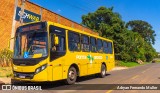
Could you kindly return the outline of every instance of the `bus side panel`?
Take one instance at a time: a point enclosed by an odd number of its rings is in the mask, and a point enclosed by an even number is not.
[[[63,68],[63,77],[61,78],[66,79],[68,74],[67,75],[69,67],[70,66],[64,65]]]
[[[87,64],[81,64],[80,66],[80,70],[79,73],[80,71],[80,76],[84,76],[87,75]]]
[[[101,66],[104,61],[106,65],[106,55],[102,53],[96,54],[97,53],[93,53],[95,54],[91,53],[94,57],[94,63],[93,61],[94,65],[94,75],[96,73],[100,73],[101,69]]]
[[[63,68],[62,77],[63,79],[67,79],[68,71],[71,65],[75,63],[76,65],[74,57],[73,58],[72,54],[67,51],[66,55],[64,56],[65,62],[63,62]]]
[[[53,74],[52,71],[53,73],[52,69],[53,71],[52,64],[49,63],[47,69],[48,73],[47,74],[48,81],[53,81]]]
[[[113,69],[114,67],[115,62],[114,64],[114,58],[113,54],[108,54],[107,58],[108,56],[107,65],[107,71],[109,71]]]
[[[82,76],[87,75],[87,60],[83,59],[82,55],[81,57],[82,53],[78,52],[71,52],[69,51],[66,55],[66,61],[65,65],[63,69],[64,69],[63,72],[63,79],[67,78],[67,75],[69,68],[72,64],[76,64],[78,66],[79,72],[79,76]]]
[[[59,58],[57,59],[52,62],[51,63],[52,67],[52,71],[49,71],[53,73],[53,76],[52,74],[53,77],[52,76],[53,80],[53,81],[57,80],[61,80],[62,78],[62,71],[63,67],[62,69],[63,65],[64,58]]]

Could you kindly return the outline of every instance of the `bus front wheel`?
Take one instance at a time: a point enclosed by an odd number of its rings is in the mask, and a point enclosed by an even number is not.
[[[74,84],[76,82],[77,76],[77,72],[75,68],[76,67],[70,67],[68,71],[68,73],[66,81],[67,84]]]
[[[99,74],[99,77],[104,78],[106,75],[106,67],[103,63],[101,66],[101,70]]]

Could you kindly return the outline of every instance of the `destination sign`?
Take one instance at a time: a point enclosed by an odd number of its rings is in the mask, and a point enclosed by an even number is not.
[[[21,28],[22,32],[34,30],[38,30],[42,28],[40,24],[36,24],[38,25],[29,25]]]
[[[46,22],[36,22],[38,23],[34,23],[21,26],[17,29],[16,33],[22,32],[33,31],[47,31],[46,28]]]

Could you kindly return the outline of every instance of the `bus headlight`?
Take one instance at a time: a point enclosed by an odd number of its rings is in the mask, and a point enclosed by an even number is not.
[[[47,66],[47,64],[43,65],[35,70],[35,74],[36,74],[44,70]]]

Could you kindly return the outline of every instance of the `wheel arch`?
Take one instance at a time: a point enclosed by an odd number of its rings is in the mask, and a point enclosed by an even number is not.
[[[104,64],[106,68],[106,72],[107,71],[107,67],[106,62],[102,62],[101,66],[103,64]]]
[[[79,68],[77,64],[73,63],[74,64],[71,64],[69,68],[72,67],[74,67],[75,68],[77,72],[77,76],[81,75],[80,74],[80,72]]]

